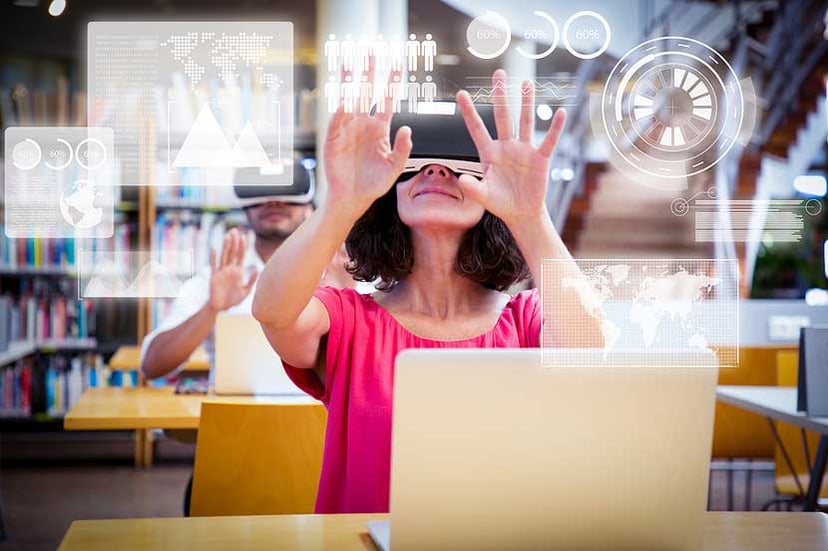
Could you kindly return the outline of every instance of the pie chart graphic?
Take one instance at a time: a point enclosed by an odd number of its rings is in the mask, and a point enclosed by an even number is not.
[[[713,49],[698,41],[681,37],[663,37],[642,43],[625,54],[610,73],[603,92],[601,114],[605,131],[614,148],[627,163],[650,175],[666,178],[684,178],[701,173],[718,163],[730,150],[738,137],[744,118],[744,98],[739,79],[726,59]]]

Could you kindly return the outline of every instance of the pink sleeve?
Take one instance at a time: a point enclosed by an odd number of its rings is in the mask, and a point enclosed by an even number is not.
[[[543,321],[539,293],[538,289],[531,289],[519,293],[514,298],[519,301],[518,310],[520,313],[523,332],[523,346],[529,348],[536,348],[540,347],[540,334]]]
[[[313,369],[300,369],[283,362],[285,370],[290,379],[300,388],[311,396],[322,401],[327,406],[340,358],[339,353],[341,343],[347,338],[351,325],[346,322],[346,316],[354,317],[354,305],[347,295],[347,290],[324,286],[316,289],[313,296],[321,301],[327,311],[330,322],[329,331],[323,339],[326,351],[325,364],[325,381],[324,386]]]

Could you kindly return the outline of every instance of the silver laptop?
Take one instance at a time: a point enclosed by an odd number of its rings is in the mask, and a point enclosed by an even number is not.
[[[215,355],[214,378],[214,390],[216,394],[241,395],[307,395],[287,377],[279,358],[266,338],[259,323],[251,315],[222,313],[218,315],[214,330]]]
[[[703,520],[706,507],[717,372],[715,367],[679,368],[647,367],[647,355],[629,355],[610,367],[603,364],[601,351],[582,350],[577,353],[594,356],[593,367],[541,367],[540,350],[420,350],[404,350],[396,360],[393,418],[390,529],[380,521],[368,527],[382,549],[531,549],[696,550],[702,548]],[[692,359],[676,355],[677,366],[699,361],[697,352]]]

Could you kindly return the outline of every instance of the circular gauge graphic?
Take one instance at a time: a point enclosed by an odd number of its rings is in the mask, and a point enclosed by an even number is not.
[[[664,37],[645,42],[625,54],[610,73],[603,92],[602,115],[605,130],[614,148],[625,161],[647,174],[667,178],[683,178],[703,172],[716,164],[732,147],[741,127],[744,114],[743,94],[738,78],[725,58],[708,46],[695,40],[679,37]]]
[[[526,51],[520,46],[516,46],[515,50],[523,57],[536,60],[544,58],[551,54],[556,48],[559,42],[560,34],[558,26],[556,22],[548,13],[541,11],[534,11],[534,15],[546,22],[549,30],[544,29],[541,27],[532,28],[524,31],[524,39],[526,40],[550,42],[550,46],[540,53],[531,53]]]
[[[467,28],[466,35],[468,45],[467,50],[476,57],[487,60],[496,58],[506,51],[511,41],[511,30],[507,20],[496,12],[488,10],[485,14],[474,19]]]
[[[60,138],[57,138],[57,145],[49,148],[47,154],[48,158],[54,160],[54,162],[46,161],[45,163],[48,168],[59,172],[69,166],[73,159],[74,155],[74,150],[70,143],[64,139]]]
[[[26,171],[33,169],[40,163],[42,156],[42,152],[40,147],[37,142],[29,138],[27,138],[15,145],[12,151],[12,162],[19,170]]]
[[[593,11],[579,11],[568,18],[564,24],[563,35],[563,42],[567,50],[575,57],[586,60],[598,57],[608,49],[611,39],[611,29],[607,20],[601,15]]]
[[[95,170],[99,168],[106,162],[107,158],[106,148],[100,140],[93,138],[87,138],[78,143],[76,156],[79,165],[86,170]]]
[[[816,199],[808,199],[805,203],[805,209],[806,213],[812,216],[818,216],[822,211],[822,202]]]

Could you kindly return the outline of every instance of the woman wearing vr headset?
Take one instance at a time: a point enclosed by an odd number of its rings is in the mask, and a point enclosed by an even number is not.
[[[539,147],[533,146],[534,89],[524,81],[518,133],[514,135],[506,100],[504,70],[493,73],[495,139],[491,136],[466,90],[457,94],[457,103],[479,158],[479,179],[468,173],[457,174],[437,159],[422,166],[416,174],[402,176],[418,133],[405,125],[398,129],[391,143],[392,112],[389,104],[375,113],[346,113],[341,106],[331,120],[323,154],[329,189],[323,205],[277,250],[261,274],[252,309],[293,380],[302,388],[325,403],[329,411],[323,464],[316,507],[318,513],[379,512],[388,510],[391,436],[391,405],[394,358],[401,349],[417,347],[538,347],[542,320],[537,289],[510,296],[502,291],[530,275],[539,283],[542,259],[572,259],[550,220],[545,203],[550,160],[565,123],[565,112],[559,109]],[[344,240],[351,260],[349,270],[356,279],[376,282],[377,292],[371,295],[317,286],[323,271]],[[557,346],[601,346],[600,323],[585,313],[574,293],[571,304],[561,304],[545,322],[555,338],[555,328],[576,322],[584,329],[582,343],[556,341]],[[573,261],[571,276],[579,272]]]

